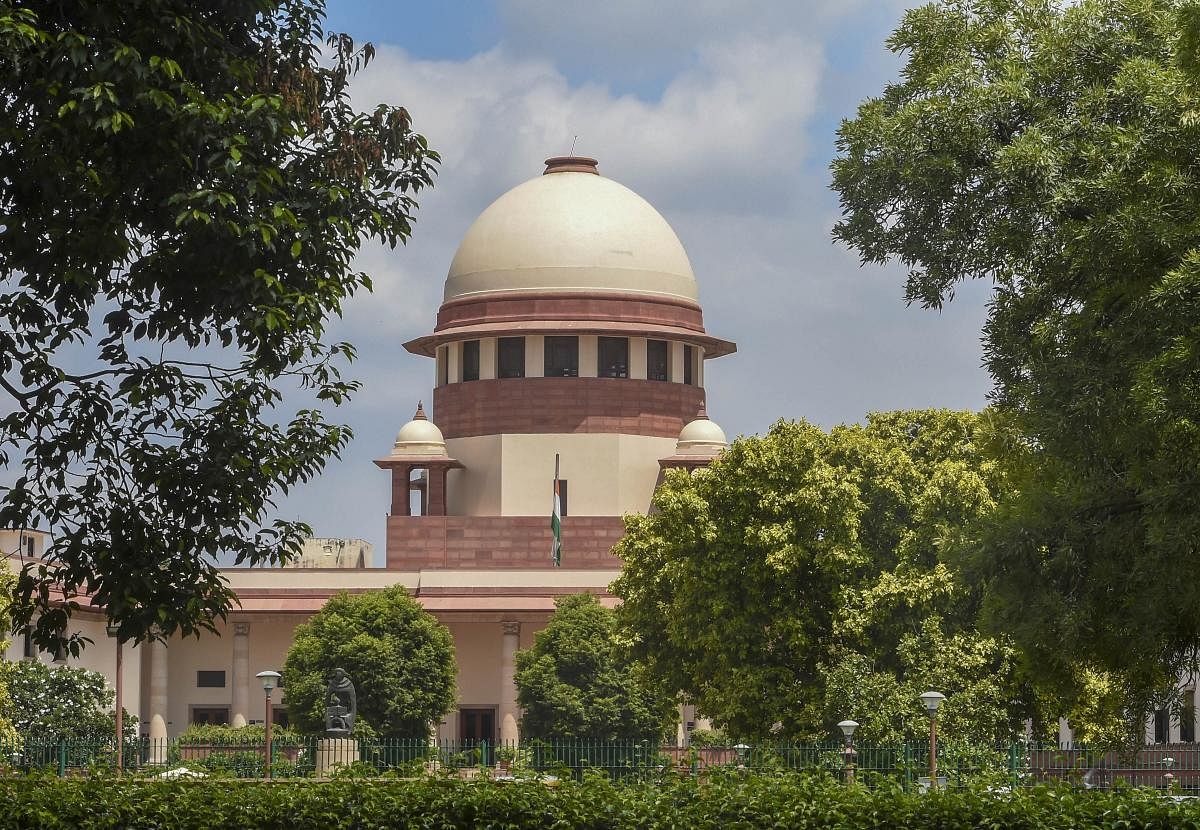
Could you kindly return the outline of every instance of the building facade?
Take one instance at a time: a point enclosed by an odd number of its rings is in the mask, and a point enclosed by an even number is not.
[[[623,533],[622,515],[647,511],[664,468],[705,465],[725,447],[725,435],[705,414],[705,363],[735,351],[734,344],[706,332],[695,279],[684,248],[664,218],[639,195],[600,174],[592,158],[548,159],[545,173],[504,193],[471,225],[454,256],[431,333],[404,344],[410,354],[431,360],[432,412],[420,403],[390,449],[375,461],[391,494],[384,568],[373,568],[361,541],[313,540],[300,567],[225,570],[241,604],[216,634],[147,645],[126,656],[125,707],[138,714],[145,734],[153,738],[174,736],[193,722],[247,723],[263,720],[266,706],[255,673],[281,667],[296,628],[338,591],[361,592],[401,583],[452,632],[458,660],[458,708],[437,728],[441,740],[517,740],[519,719],[514,682],[515,655],[549,619],[557,596],[588,590],[612,605],[607,589],[622,565],[611,550]],[[556,459],[559,466],[563,549],[559,567],[551,561],[550,515]],[[109,675],[113,644],[95,636],[84,659]],[[287,689],[272,701],[283,717]]]

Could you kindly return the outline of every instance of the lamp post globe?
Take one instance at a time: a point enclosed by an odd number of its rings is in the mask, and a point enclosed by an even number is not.
[[[932,718],[936,716],[939,707],[945,699],[946,696],[936,691],[926,691],[919,696],[924,705],[928,716]]]

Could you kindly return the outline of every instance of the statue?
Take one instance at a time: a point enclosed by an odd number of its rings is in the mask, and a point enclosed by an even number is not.
[[[326,736],[344,738],[350,736],[357,712],[356,695],[355,688],[343,669],[336,668],[331,677],[326,691],[325,728]]]

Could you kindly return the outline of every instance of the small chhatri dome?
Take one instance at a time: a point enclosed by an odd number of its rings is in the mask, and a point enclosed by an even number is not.
[[[402,427],[397,435],[391,454],[393,456],[445,456],[447,452],[444,438],[439,428],[427,418],[423,408],[423,402],[419,402],[417,409],[412,419]]]
[[[728,446],[725,434],[718,424],[708,418],[702,403],[697,417],[685,425],[680,432],[676,447],[676,456],[686,456],[715,457]]]
[[[545,173],[516,186],[489,205],[466,232],[449,269],[444,294],[445,302],[496,292],[609,293],[638,294],[695,303],[699,293],[687,254],[672,228],[655,208],[632,190],[598,173],[596,159],[576,156],[547,158]]]

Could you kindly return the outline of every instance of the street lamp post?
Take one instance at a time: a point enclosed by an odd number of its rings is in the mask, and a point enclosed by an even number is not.
[[[854,784],[855,774],[855,765],[857,753],[853,745],[853,736],[859,724],[852,720],[844,720],[838,724],[843,734],[845,742],[845,748],[842,753],[844,758],[845,779],[847,784]]]
[[[124,737],[123,730],[124,726],[123,713],[123,644],[119,634],[119,626],[115,624],[109,624],[106,628],[107,635],[116,640],[115,697],[115,730],[116,752],[116,767],[119,772],[123,770],[123,749]]]
[[[264,744],[265,742],[264,778],[271,779],[271,735],[273,715],[271,700],[271,693],[278,686],[278,681],[281,676],[279,672],[271,670],[267,670],[257,673],[256,677],[260,679],[265,695],[265,716],[264,721],[265,727]]]
[[[743,743],[739,742],[734,748],[737,754],[738,760],[738,770],[744,773],[746,769],[746,763],[747,754],[751,747]]]
[[[930,721],[929,773],[930,789],[937,789],[938,785],[937,756],[937,714],[939,706],[945,699],[944,695],[935,691],[927,691],[920,695]]]

